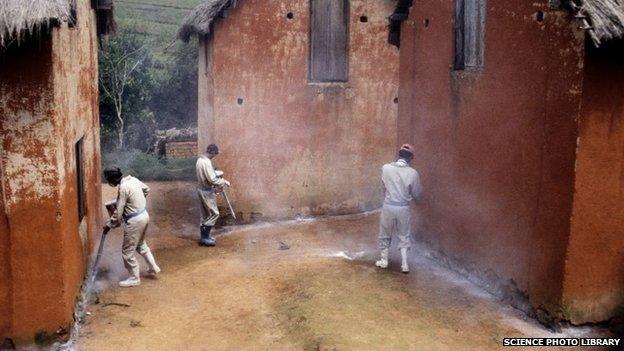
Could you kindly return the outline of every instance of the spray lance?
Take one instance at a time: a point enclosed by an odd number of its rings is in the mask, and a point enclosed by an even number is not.
[[[230,201],[225,190],[225,187],[223,187],[218,191],[221,193],[222,193],[225,199],[234,220],[237,220],[236,215],[234,211]],[[224,174],[224,172],[220,170],[215,170],[216,177],[222,179]]]
[[[97,254],[93,265],[89,283],[90,288],[95,280],[97,273],[99,262],[103,253],[104,245],[106,237],[111,228],[107,226],[103,228],[103,230]],[[116,208],[116,202],[117,201],[113,200],[106,203],[105,204],[106,209],[110,217],[115,212]]]

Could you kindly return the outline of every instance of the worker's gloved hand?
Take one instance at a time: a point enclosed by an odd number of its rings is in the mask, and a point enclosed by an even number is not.
[[[230,187],[230,185],[231,185],[229,181],[225,180],[224,181],[224,185],[228,187]]]
[[[119,224],[115,223],[113,223],[112,219],[108,219],[105,223],[103,229],[107,228],[111,229],[119,226]]]

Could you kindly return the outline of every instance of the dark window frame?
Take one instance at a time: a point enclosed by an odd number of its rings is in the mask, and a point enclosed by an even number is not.
[[[484,67],[485,53],[485,35],[486,29],[485,25],[486,11],[486,0],[454,0],[454,60],[453,64],[454,70],[479,70]],[[474,9],[469,7],[474,5]]]
[[[309,29],[308,62],[308,82],[313,84],[334,83],[347,83],[349,80],[349,66],[350,44],[350,0],[309,0]],[[316,56],[314,52],[315,42],[315,1],[342,1],[344,6],[343,11],[344,35],[344,63],[341,68],[342,70],[330,78],[319,72],[314,71]],[[335,63],[334,63],[336,67],[340,65]]]
[[[84,178],[84,136],[76,142],[74,146],[74,150],[76,173],[76,193],[77,203],[78,217],[78,221],[81,222],[86,215],[87,210],[86,205],[85,176]]]
[[[68,20],[68,24],[69,28],[74,28],[78,26],[77,1],[79,0],[71,0],[70,3],[70,14]]]

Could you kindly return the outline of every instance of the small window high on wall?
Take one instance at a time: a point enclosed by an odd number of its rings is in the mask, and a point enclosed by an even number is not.
[[[78,217],[79,223],[83,219],[86,213],[85,193],[84,176],[84,166],[83,143],[83,138],[81,138],[75,145],[76,176],[77,185],[76,187],[77,199],[78,213]]]
[[[348,40],[349,0],[310,0],[310,36],[309,59],[309,80],[312,82],[346,82],[348,79]]]
[[[455,49],[454,66],[455,70],[474,69],[483,68],[484,56],[485,11],[486,13],[485,4],[486,0],[455,0],[455,19],[454,23],[455,39]]]

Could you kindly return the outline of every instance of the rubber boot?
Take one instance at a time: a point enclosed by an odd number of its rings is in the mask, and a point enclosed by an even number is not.
[[[161,270],[157,264],[153,255],[151,252],[148,252],[142,256],[145,258],[145,259],[149,266],[148,272],[152,274],[156,274],[160,273]]]
[[[409,273],[409,268],[407,258],[408,248],[402,248],[400,249],[402,260],[401,271],[404,273]]]
[[[200,228],[200,239],[198,243],[201,246],[206,246],[208,238],[206,231],[207,226],[201,225]]]
[[[377,267],[385,269],[388,267],[388,249],[382,249],[381,251],[381,255],[380,260],[379,260],[375,263]]]
[[[137,266],[132,272],[128,272],[130,273],[130,277],[125,280],[119,282],[119,286],[122,287],[132,287],[140,285],[139,271]]]
[[[201,239],[199,244],[202,246],[207,246],[211,247],[216,245],[216,241],[210,234],[212,227],[213,226],[205,226],[203,225],[200,227],[201,231]]]
[[[213,226],[206,226],[207,229],[206,230],[208,241],[209,246],[215,246],[216,244],[216,240],[211,234],[211,228],[212,230]]]

